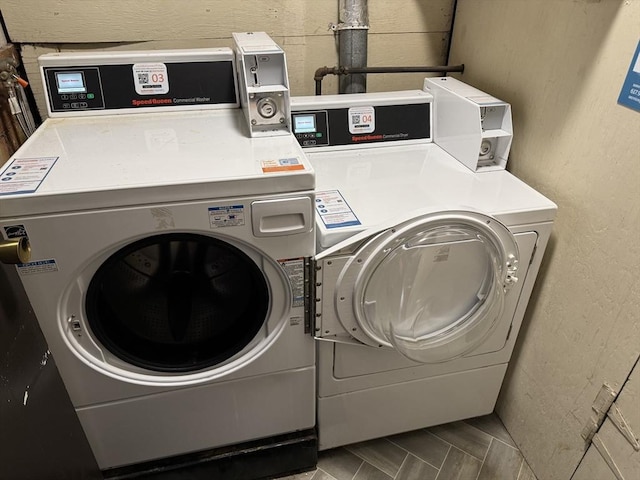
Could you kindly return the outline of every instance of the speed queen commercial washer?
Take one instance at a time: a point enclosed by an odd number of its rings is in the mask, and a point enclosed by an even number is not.
[[[29,236],[33,259],[16,267],[99,465],[102,470],[313,428],[315,424],[315,354],[313,338],[304,330],[304,261],[314,254],[313,204],[314,174],[296,140],[290,135],[250,139],[237,98],[234,56],[230,48],[187,51],[56,55],[41,59],[51,116],[0,171],[0,229],[5,241],[16,235]]]
[[[316,216],[317,228],[315,333],[318,340],[318,426],[320,450],[369,439],[490,413],[494,407],[552,227],[557,206],[503,169],[476,174],[431,141],[431,95],[421,91],[405,92],[293,98],[292,103],[292,127],[316,172]]]

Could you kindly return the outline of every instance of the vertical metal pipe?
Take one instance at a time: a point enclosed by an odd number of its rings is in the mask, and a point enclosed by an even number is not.
[[[337,28],[339,32],[339,65],[346,67],[367,67],[367,37],[369,25],[367,0],[340,0],[340,22]],[[339,81],[339,93],[366,93],[366,74],[342,75]]]

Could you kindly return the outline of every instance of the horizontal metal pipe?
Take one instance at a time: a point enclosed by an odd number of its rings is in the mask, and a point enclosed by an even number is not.
[[[338,67],[329,67],[325,66],[317,69],[314,74],[315,88],[316,95],[321,95],[322,91],[321,82],[326,75],[341,75],[377,73],[451,73],[455,72],[464,73],[464,64],[450,66],[421,66],[399,67],[346,67],[342,66]]]

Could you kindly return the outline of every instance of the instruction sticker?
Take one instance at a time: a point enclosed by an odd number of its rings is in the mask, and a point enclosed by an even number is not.
[[[356,134],[373,133],[375,130],[375,112],[374,107],[353,107],[348,109],[349,125],[349,130],[351,134]]]
[[[169,92],[169,84],[166,65],[163,63],[139,63],[133,65],[133,72],[135,91],[140,95],[165,94]]]
[[[292,307],[297,307],[304,306],[304,258],[295,258],[293,259],[283,259],[278,261],[288,278],[291,288],[293,297],[292,302]]]
[[[245,214],[243,205],[229,205],[227,206],[212,207],[208,208],[210,227],[212,229],[217,228],[235,226],[240,226],[245,224]]]
[[[48,174],[59,157],[38,157],[36,158],[15,158],[0,175],[0,195],[8,195],[17,194],[34,193]]]
[[[57,263],[56,263],[55,259],[48,259],[46,260],[35,261],[31,262],[22,264],[17,264],[17,269],[19,274],[24,275],[35,274],[58,271]]]
[[[331,190],[331,191],[316,192],[316,211],[327,228],[338,228],[350,226],[361,225],[361,223],[338,190]]]
[[[261,163],[263,173],[268,173],[288,171],[304,170],[306,168],[304,166],[296,156],[291,158],[286,158],[274,160],[263,160]]]

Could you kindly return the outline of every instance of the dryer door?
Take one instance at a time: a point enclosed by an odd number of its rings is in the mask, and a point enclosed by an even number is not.
[[[361,342],[369,345],[393,347],[409,359],[425,363],[445,361],[463,355],[478,346],[494,328],[503,311],[505,293],[517,280],[518,248],[513,236],[505,226],[489,216],[472,212],[447,212],[422,216],[381,232],[365,241],[349,256],[336,280],[334,303],[337,317],[347,331]],[[339,248],[344,252],[347,245],[343,244]]]

